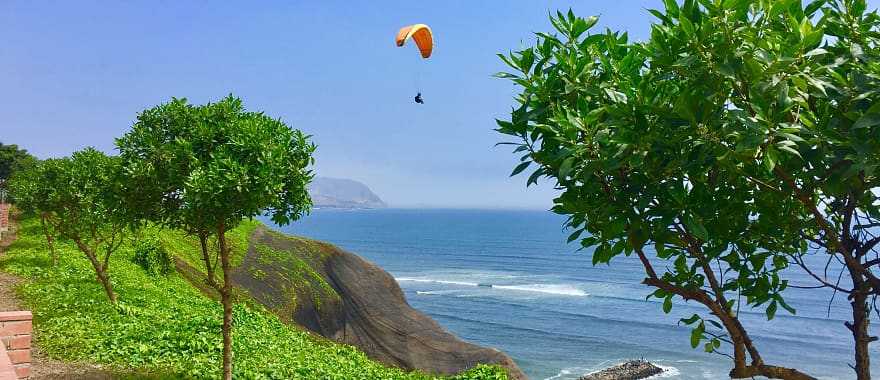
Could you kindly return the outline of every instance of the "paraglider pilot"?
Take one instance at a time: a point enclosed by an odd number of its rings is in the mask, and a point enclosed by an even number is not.
[[[431,56],[433,48],[433,36],[430,27],[424,24],[415,24],[402,27],[398,32],[395,40],[398,47],[402,47],[408,39],[414,40],[419,49],[422,58],[427,59]],[[414,98],[415,103],[420,104],[424,104],[420,91]]]

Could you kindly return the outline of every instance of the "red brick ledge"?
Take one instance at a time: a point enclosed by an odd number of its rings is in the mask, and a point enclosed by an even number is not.
[[[14,311],[12,312],[0,312],[0,357],[0,380],[16,380],[29,378],[31,365],[31,352],[32,314],[28,311]]]

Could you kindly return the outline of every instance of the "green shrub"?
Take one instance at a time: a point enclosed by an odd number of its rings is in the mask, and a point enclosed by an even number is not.
[[[136,264],[144,270],[147,274],[154,275],[160,274],[167,275],[171,273],[174,269],[173,259],[165,248],[160,243],[157,238],[143,238],[135,244],[134,251],[132,258],[132,262]]]

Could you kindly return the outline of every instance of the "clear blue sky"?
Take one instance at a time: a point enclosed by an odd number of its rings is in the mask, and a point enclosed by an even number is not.
[[[113,139],[128,130],[138,112],[177,96],[200,104],[233,93],[242,98],[250,110],[261,110],[313,135],[318,146],[316,170],[319,175],[352,178],[366,183],[393,206],[550,208],[553,192],[548,184],[526,190],[523,177],[507,178],[517,159],[505,148],[492,147],[504,137],[492,131],[495,117],[506,117],[512,104],[513,86],[490,75],[504,68],[495,55],[533,41],[532,32],[549,30],[548,11],[572,8],[580,15],[602,15],[600,26],[626,30],[637,39],[646,38],[650,19],[644,8],[660,8],[661,0],[581,1],[330,1],[264,2],[254,5],[199,1],[79,2],[3,1],[0,5],[0,89],[0,142],[20,144],[41,158],[65,155],[89,145],[113,153]],[[419,22],[431,25],[436,39],[435,55],[427,62],[421,62],[415,47],[396,48],[392,40],[399,26]],[[411,100],[420,86],[426,105],[417,105]],[[872,9],[880,0],[871,0]]]

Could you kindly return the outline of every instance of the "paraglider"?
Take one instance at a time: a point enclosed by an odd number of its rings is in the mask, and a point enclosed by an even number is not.
[[[433,48],[433,35],[430,27],[424,24],[415,24],[413,25],[405,26],[399,30],[396,39],[396,43],[398,47],[402,47],[408,39],[413,39],[418,47],[422,57],[426,59],[431,56]]]
[[[417,46],[422,57],[422,58],[426,59],[430,57],[433,51],[433,35],[430,27],[424,24],[415,24],[400,28],[396,37],[396,45],[400,47],[404,46],[407,40],[413,40]],[[418,104],[424,104],[420,90],[413,100]]]

